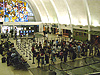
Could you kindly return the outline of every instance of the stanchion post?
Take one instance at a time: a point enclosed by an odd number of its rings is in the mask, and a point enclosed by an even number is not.
[[[19,42],[17,45],[17,46],[19,50]]]
[[[22,47],[23,47],[21,43],[21,52],[23,52]]]
[[[29,60],[31,60],[31,51],[29,51]]]
[[[26,41],[25,43],[25,49],[26,47]]]
[[[21,43],[20,45],[20,51],[21,49]]]
[[[28,48],[30,51],[30,45],[29,43]]]
[[[42,45],[43,43],[43,38],[42,40]]]
[[[38,37],[37,39],[37,44],[38,42]]]
[[[22,43],[21,46],[21,52],[23,52],[22,49]]]
[[[25,55],[25,50],[23,48],[23,55]]]
[[[28,57],[27,53],[28,54],[27,49],[26,48],[26,57]]]

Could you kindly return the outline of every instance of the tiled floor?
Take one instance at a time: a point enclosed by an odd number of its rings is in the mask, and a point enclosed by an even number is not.
[[[28,71],[18,70],[13,70],[15,69],[11,66],[7,67],[6,63],[1,63],[1,59],[0,61],[0,75],[2,74],[3,75],[33,75],[31,74],[36,75],[48,75],[48,71],[44,71],[49,69],[49,67],[50,66],[46,65],[47,67],[44,68],[46,69],[41,69],[37,68],[37,62],[36,58],[34,59],[35,63],[36,64],[32,64],[33,60],[32,59],[32,52],[31,55],[31,60],[28,59],[30,59],[29,55],[29,51],[31,51],[32,41],[29,39],[31,41],[27,42],[26,39],[23,39],[23,42],[21,44],[26,44],[25,43],[25,42],[29,43],[26,45],[26,48],[24,48],[24,45],[23,45],[23,49],[22,47],[21,49],[17,47],[16,42],[16,40],[10,39],[11,42],[13,42],[16,48],[16,49],[20,54],[21,56],[22,54],[23,58],[27,60],[27,62],[30,66],[29,70]],[[71,70],[67,71],[65,70],[71,69],[75,67],[83,66],[87,64],[93,63],[96,63],[91,59],[93,58],[88,58],[87,61],[87,63],[86,63],[84,59],[80,58],[78,58],[74,61],[76,62],[71,62],[73,61],[69,59],[69,56],[68,58],[68,62],[66,63],[60,64],[61,62],[59,58],[56,58],[56,60],[57,60],[55,64],[57,65],[53,65],[53,68],[51,65],[51,69],[57,72],[57,75],[65,75],[66,72],[73,75],[79,75],[95,72],[100,70],[93,70],[96,68],[100,69],[99,67],[97,67],[99,64],[100,63],[89,66],[87,66]],[[55,39],[61,40],[61,38],[66,39],[63,37],[57,38],[57,36],[52,34],[48,34],[48,38],[49,39],[52,39],[57,40]],[[40,42],[43,43],[43,40],[46,39],[48,39],[46,38],[45,38],[41,36],[39,37],[38,35],[36,38],[36,42]],[[28,53],[27,56],[29,57],[26,57],[26,52]],[[59,71],[62,70],[62,69],[63,68],[64,71]],[[17,40],[20,42],[20,39]],[[65,40],[69,40],[68,38]],[[61,65],[63,67],[61,68]],[[51,64],[51,59],[50,62]],[[1,55],[0,57],[1,58]]]

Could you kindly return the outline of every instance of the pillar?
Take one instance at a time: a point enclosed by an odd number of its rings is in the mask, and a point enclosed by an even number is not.
[[[49,31],[51,34],[51,29],[52,25],[50,23],[49,25]]]
[[[90,32],[91,30],[90,25],[88,25],[88,41],[92,40],[91,39],[91,35]]]
[[[59,32],[60,35],[61,33],[61,24],[58,24]]]
[[[90,28],[91,22],[91,16],[90,11],[87,0],[84,0],[84,2],[86,10],[87,15],[88,27],[88,41],[92,40],[91,39],[91,34],[89,33],[91,30],[91,26]]]
[[[43,32],[43,24],[40,24],[39,27],[39,32]]]
[[[72,32],[71,37],[73,37],[73,26],[74,25],[70,24],[71,32],[71,34]]]

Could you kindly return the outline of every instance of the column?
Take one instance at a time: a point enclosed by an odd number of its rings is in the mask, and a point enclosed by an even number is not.
[[[49,24],[49,33],[51,33],[51,29],[52,25],[50,24]]]
[[[73,37],[73,26],[74,25],[70,24],[71,32],[71,34],[72,32],[71,37]]]
[[[90,32],[91,30],[90,25],[88,25],[88,41],[92,40],[91,39],[91,35]]]
[[[61,24],[58,24],[59,32],[60,35],[61,33]]]
[[[43,24],[40,24],[39,27],[39,32],[43,32]]]
[[[91,34],[89,33],[91,30],[91,26],[90,28],[91,22],[91,16],[88,4],[87,0],[84,0],[84,2],[86,10],[87,15],[88,27],[88,41],[92,40],[91,39]]]

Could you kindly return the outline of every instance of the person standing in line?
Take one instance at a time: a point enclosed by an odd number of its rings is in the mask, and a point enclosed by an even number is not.
[[[45,53],[45,58],[46,64],[49,64],[49,54],[47,53]]]
[[[97,56],[98,48],[96,45],[95,48],[94,56]]]
[[[54,49],[53,49],[51,53],[51,59],[53,64],[55,64],[56,61],[55,54],[56,53]]]
[[[63,60],[63,49],[61,49],[60,54],[61,63]]]
[[[35,35],[33,33],[33,42],[35,42]]]
[[[28,33],[26,33],[26,41],[28,41]]]
[[[68,50],[68,48],[65,48],[63,53],[64,57],[64,62],[68,61],[67,60]]]
[[[8,38],[8,29],[7,27],[6,34]]]
[[[86,43],[85,50],[85,56],[87,56],[88,49],[88,45]]]
[[[44,60],[44,54],[45,53],[41,52],[41,65],[43,68]]]
[[[74,50],[73,51],[72,61],[74,62],[75,57],[76,59],[76,54]]]
[[[39,64],[40,62],[40,57],[41,59],[39,52],[37,55],[37,58],[36,58],[38,62],[38,64],[37,68],[40,68]]]
[[[23,34],[21,34],[21,38],[20,36],[21,39],[21,43],[23,40]]]
[[[72,61],[73,53],[73,46],[72,44],[69,48],[69,52],[70,58]]]
[[[15,39],[17,39],[17,28],[15,26]]]
[[[93,47],[91,43],[89,46],[89,56],[91,56],[91,52],[93,57]]]
[[[81,48],[80,43],[77,47],[78,51],[78,56],[80,59]]]

